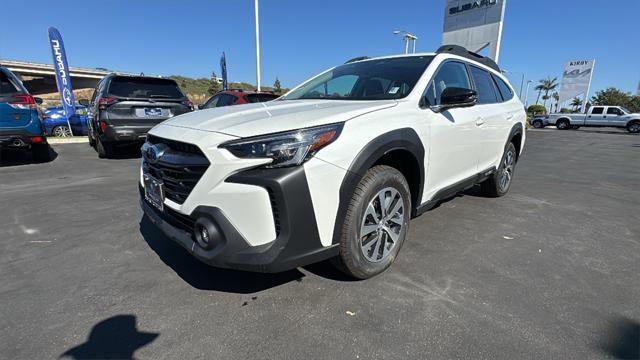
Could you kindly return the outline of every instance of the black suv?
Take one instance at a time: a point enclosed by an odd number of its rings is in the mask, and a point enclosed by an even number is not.
[[[132,76],[111,74],[104,77],[96,87],[91,102],[80,99],[80,103],[88,107],[89,144],[96,149],[100,158],[112,156],[117,146],[121,145],[144,142],[147,132],[155,125],[171,117],[185,113],[193,110],[193,104],[185,95],[174,80],[154,77]]]

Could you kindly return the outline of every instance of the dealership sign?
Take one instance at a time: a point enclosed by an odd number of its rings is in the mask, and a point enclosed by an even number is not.
[[[506,0],[447,0],[445,4],[444,24],[442,42],[443,46],[451,44],[463,46],[471,51],[478,52],[488,47],[489,56],[497,62],[499,55],[499,51]]]
[[[52,53],[57,85],[62,105],[66,116],[70,131],[71,131],[70,120],[71,116],[75,115],[75,101],[72,88],[67,59],[62,38],[58,30],[53,27],[49,27],[48,32],[50,45]]]
[[[563,103],[576,97],[582,96],[583,102],[582,109],[584,112],[588,99],[588,95],[594,67],[595,63],[594,59],[590,60],[576,60],[570,61],[565,64],[559,94],[559,103]]]

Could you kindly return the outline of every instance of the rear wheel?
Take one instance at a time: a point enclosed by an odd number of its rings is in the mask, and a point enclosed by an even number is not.
[[[513,143],[509,143],[505,151],[501,160],[500,165],[496,172],[488,179],[481,183],[481,191],[485,196],[492,197],[500,197],[505,195],[509,190],[514,175],[517,156],[516,148]]]
[[[627,127],[628,132],[633,133],[640,133],[640,121],[635,121],[628,124]]]
[[[57,137],[67,137],[71,136],[71,132],[68,127],[69,126],[60,125],[62,126],[57,126],[52,129],[52,134]]]
[[[534,122],[533,120],[532,126],[535,128],[542,128],[544,127],[542,121],[540,120],[535,120]]]
[[[401,248],[407,234],[411,210],[411,200],[409,186],[403,175],[396,169],[388,166],[380,165],[369,169],[356,188],[349,204],[342,228],[342,233],[339,246],[340,252],[339,256],[333,259],[334,264],[341,270],[350,276],[360,279],[370,278],[382,272],[392,264]]]
[[[568,120],[560,119],[562,120],[558,120],[556,124],[557,129],[562,130],[566,130],[570,128],[571,126],[569,121]]]
[[[114,154],[114,149],[113,144],[102,142],[99,137],[96,140],[96,149],[98,153],[99,158],[109,158],[113,156]]]

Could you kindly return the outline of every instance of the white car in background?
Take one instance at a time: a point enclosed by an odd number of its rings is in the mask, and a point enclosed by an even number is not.
[[[335,67],[302,84],[277,100],[270,102],[204,110],[175,117],[153,128],[144,146],[140,178],[141,204],[148,218],[171,239],[179,243],[200,260],[215,266],[266,272],[277,272],[331,258],[338,267],[355,278],[368,278],[385,270],[395,260],[407,235],[410,219],[433,207],[439,201],[478,184],[486,196],[502,196],[508,192],[525,140],[524,123],[526,118],[523,106],[495,62],[456,46],[444,46],[435,53],[415,54],[362,60]]]

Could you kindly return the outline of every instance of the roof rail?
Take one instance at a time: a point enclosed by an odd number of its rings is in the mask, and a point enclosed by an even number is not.
[[[499,72],[502,72],[496,62],[489,58],[468,50],[465,47],[457,45],[444,45],[437,49],[436,53],[447,53],[456,55],[464,57],[473,60],[491,68]]]
[[[345,62],[345,64],[347,64],[364,60],[370,59],[370,57],[366,56],[361,56],[357,57],[350,59]]]

